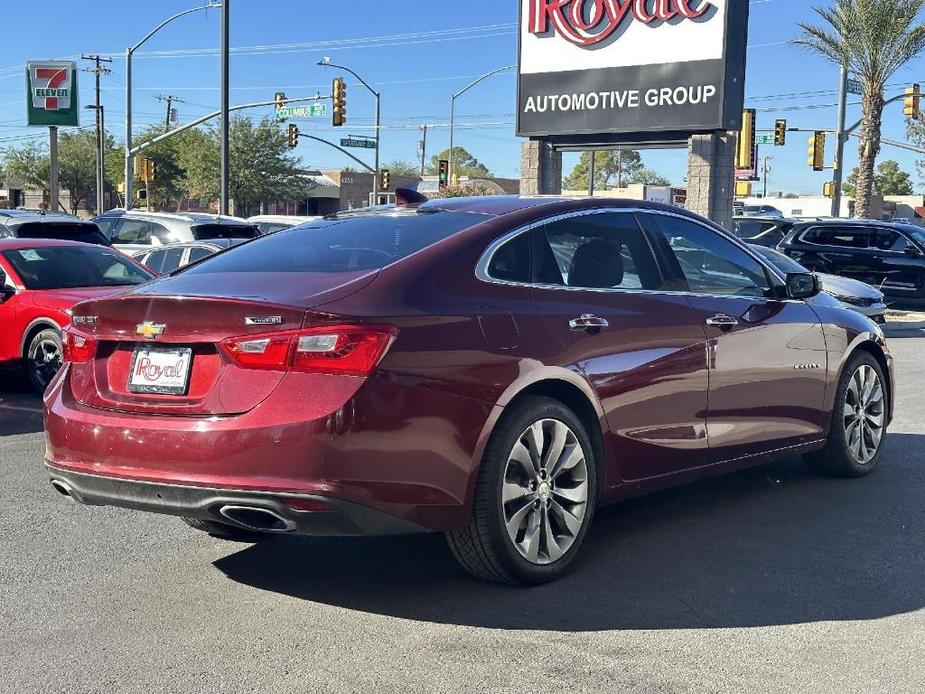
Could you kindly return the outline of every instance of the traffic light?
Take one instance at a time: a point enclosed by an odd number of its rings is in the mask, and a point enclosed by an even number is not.
[[[747,181],[735,181],[735,197],[747,197],[751,196],[752,192],[752,184]]]
[[[334,127],[338,127],[342,126],[346,123],[347,105],[347,85],[343,78],[339,77],[334,79],[332,87],[333,110],[332,117],[332,122]]]
[[[834,182],[830,181],[824,184],[823,189],[823,193],[824,197],[830,198],[834,197],[835,186]]]
[[[390,169],[382,169],[380,172],[380,177],[379,186],[380,190],[387,190],[390,186]]]
[[[809,138],[809,147],[807,151],[808,156],[807,163],[814,171],[824,171],[825,149],[826,132],[822,131],[815,131],[813,136]]]
[[[438,180],[440,193],[441,192],[445,191],[449,182],[449,161],[445,159],[439,160]]]
[[[905,90],[906,96],[904,103],[904,114],[906,118],[918,119],[920,115],[920,102],[921,92],[920,85],[917,83]]]
[[[145,160],[146,166],[146,180],[152,180],[156,179],[157,175],[157,163],[153,160],[147,159]]]
[[[774,142],[774,146],[783,146],[786,144],[787,120],[781,119],[776,121],[775,125]]]
[[[140,179],[144,179],[145,159],[142,154],[135,154],[133,162],[133,168],[135,177]]]
[[[274,98],[276,115],[276,119],[279,123],[283,120],[280,116],[279,113],[285,106],[287,102],[287,98],[285,92],[276,92]]]
[[[744,109],[742,115],[742,126],[739,134],[736,161],[736,169],[750,170],[755,168],[755,164],[754,155],[755,151],[756,119],[756,113],[755,109]]]
[[[290,148],[294,148],[298,146],[299,131],[298,126],[294,124],[288,124],[288,145]]]

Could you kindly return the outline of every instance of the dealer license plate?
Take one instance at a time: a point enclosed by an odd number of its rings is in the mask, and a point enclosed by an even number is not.
[[[179,348],[175,349],[144,347],[138,347],[134,352],[129,380],[127,388],[130,392],[181,395],[187,393],[192,355],[192,348]]]

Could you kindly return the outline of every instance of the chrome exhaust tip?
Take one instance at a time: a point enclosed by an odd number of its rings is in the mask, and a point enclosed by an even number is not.
[[[219,514],[239,526],[255,531],[277,533],[284,533],[294,531],[297,525],[292,521],[267,508],[259,507],[235,505],[224,505],[219,510]]]
[[[60,494],[68,499],[68,500],[76,503],[76,499],[73,495],[71,486],[67,482],[53,478],[50,483],[53,488]]]

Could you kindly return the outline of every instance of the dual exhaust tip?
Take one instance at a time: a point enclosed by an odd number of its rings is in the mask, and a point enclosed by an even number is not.
[[[276,533],[287,533],[296,529],[296,523],[272,510],[264,507],[241,505],[224,505],[218,511],[219,515],[237,525],[253,531]],[[73,503],[78,501],[70,484],[63,480],[53,478],[50,482],[53,489]]]

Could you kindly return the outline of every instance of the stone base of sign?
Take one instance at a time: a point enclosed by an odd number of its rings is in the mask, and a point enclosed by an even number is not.
[[[688,150],[688,162],[687,209],[708,218],[727,229],[731,228],[734,193],[735,155],[738,135],[734,132],[722,132],[717,134],[695,135],[689,139]]]
[[[548,143],[539,141],[527,140],[522,143],[521,158],[521,186],[520,191],[522,195],[560,194],[562,189],[562,153],[556,150]]]

